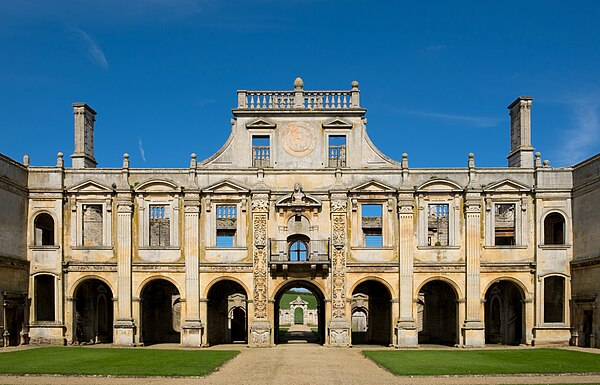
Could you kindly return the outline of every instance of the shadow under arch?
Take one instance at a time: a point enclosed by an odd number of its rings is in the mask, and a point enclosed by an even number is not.
[[[520,286],[512,280],[506,279],[496,279],[490,284],[485,293],[484,317],[485,323],[485,340],[486,344],[519,345],[524,341],[525,331],[525,294]]]
[[[279,334],[280,324],[280,302],[284,294],[291,289],[299,288],[307,290],[316,298],[317,304],[317,310],[318,328],[315,343],[321,344],[325,344],[325,298],[322,289],[314,283],[306,280],[299,279],[297,280],[292,280],[283,284],[277,288],[274,298],[274,334],[275,344],[279,344],[288,342]]]
[[[453,346],[458,343],[459,332],[458,329],[458,294],[454,286],[446,280],[440,279],[433,279],[425,283],[419,288],[417,300],[417,320],[418,340],[419,344],[436,344]]]
[[[173,282],[163,277],[153,277],[153,279],[146,280],[144,286],[142,286],[140,298],[141,300],[141,341],[146,345],[161,343],[179,343],[181,338],[181,310],[182,304],[180,292]]]
[[[388,346],[392,343],[392,309],[391,305],[392,295],[388,286],[379,279],[366,279],[355,286],[352,292],[351,312],[352,316],[352,344],[370,344]]]
[[[232,343],[248,343],[247,298],[247,292],[243,286],[234,279],[224,278],[212,283],[207,293],[207,323],[206,327],[207,341],[210,346],[214,345]]]
[[[113,339],[113,294],[111,288],[105,281],[94,276],[81,279],[74,285],[73,298],[73,338],[72,343],[111,343]]]

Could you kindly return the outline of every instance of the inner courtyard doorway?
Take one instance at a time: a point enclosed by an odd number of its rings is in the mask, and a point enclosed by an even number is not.
[[[385,285],[375,280],[368,280],[361,283],[354,289],[352,299],[352,344],[370,344],[388,346],[392,343],[391,300],[391,294]]]
[[[214,284],[208,292],[207,336],[208,344],[213,345],[235,343],[247,343],[248,334],[247,319],[247,295],[245,289],[238,283],[232,280],[225,279]]]
[[[111,343],[113,336],[113,297],[112,292],[106,283],[98,279],[87,279],[78,285],[74,295],[73,336],[73,342],[80,343]]]
[[[146,345],[162,343],[179,343],[181,330],[181,305],[180,294],[175,285],[164,279],[156,279],[146,284],[142,292],[141,299],[142,303],[141,309],[142,313],[141,332],[141,341]]]
[[[486,344],[518,345],[522,343],[523,335],[523,317],[524,313],[523,308],[523,297],[522,292],[516,284],[506,280],[502,280],[491,285],[486,293],[485,300],[485,332]]]
[[[321,292],[314,284],[304,281],[293,281],[281,288],[275,297],[275,344],[305,342],[323,344],[325,340],[325,319],[324,298]]]
[[[457,336],[457,313],[457,295],[452,286],[445,282],[440,280],[434,280],[424,285],[421,289],[418,296],[417,307],[418,340],[419,344],[436,344],[452,346],[458,343]]]

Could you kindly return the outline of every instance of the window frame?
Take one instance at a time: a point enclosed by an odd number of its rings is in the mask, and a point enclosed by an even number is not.
[[[238,246],[239,219],[239,212],[240,208],[238,203],[215,202],[214,209],[215,214],[213,219],[215,224],[214,246],[218,248],[233,248]],[[219,245],[219,230],[221,230],[217,228],[217,222],[219,218],[218,214],[219,206],[230,206],[235,208],[235,224],[236,222],[235,230],[227,229],[227,231],[232,231],[233,235],[222,237],[231,237],[231,245]]]
[[[250,133],[250,164],[252,168],[256,168],[260,169],[266,167],[272,167],[273,165],[274,154],[273,149],[273,138],[271,132],[262,132],[258,131]],[[268,149],[269,147],[269,160],[268,165],[263,165],[259,166],[255,165],[255,159],[254,148],[259,146],[254,145],[254,138],[268,138],[269,142]]]
[[[57,219],[50,211],[42,210],[37,212],[33,215],[32,228],[32,246],[38,248],[54,248],[58,246],[58,232]],[[44,238],[43,231],[38,238],[38,228],[36,224],[38,219],[41,215],[45,215],[49,216],[52,221],[52,244],[44,244]],[[40,243],[38,245],[38,239]]]
[[[455,249],[460,247],[461,237],[460,238],[461,225],[461,219],[459,214],[460,206],[460,197],[458,194],[438,193],[420,193],[418,197],[418,204],[417,233],[418,249]],[[448,205],[448,245],[443,245],[437,246],[428,244],[428,212],[430,205]]]
[[[524,195],[520,197],[496,196],[489,196],[485,198],[485,219],[484,224],[485,228],[484,247],[489,248],[526,248],[528,243],[527,233],[528,235],[527,222],[528,215],[527,210],[527,197]],[[495,238],[495,204],[515,204],[515,245],[496,245]]]
[[[77,199],[73,215],[75,220],[74,229],[71,230],[71,245],[77,249],[106,249],[112,247],[112,204],[110,198],[108,199]],[[102,206],[102,239],[103,237],[102,245],[94,246],[84,245],[84,234],[83,207],[87,205],[98,205]]]
[[[144,196],[146,197],[138,196],[138,229],[140,249],[145,249],[160,250],[177,249],[180,247],[179,243],[180,199],[176,196],[167,198],[163,196]],[[170,220],[169,246],[162,246],[156,247],[150,245],[150,206],[165,206]]]
[[[366,248],[373,249],[378,249],[382,248],[386,246],[385,228],[385,224],[384,207],[386,203],[385,201],[364,201],[360,203],[359,223],[361,234],[362,241],[361,246]],[[372,216],[364,216],[363,211],[365,206],[381,206],[381,224],[379,237],[381,237],[381,244],[376,246],[372,246],[367,244],[367,238],[371,236],[378,236],[371,234],[367,234],[363,225],[363,218]]]
[[[540,244],[544,246],[557,247],[563,247],[569,245],[568,240],[567,221],[567,217],[562,211],[552,210],[545,213],[542,217],[541,226],[542,232],[540,241]],[[562,235],[563,239],[562,243],[546,243],[546,221],[550,215],[554,214],[558,215],[562,217]]]

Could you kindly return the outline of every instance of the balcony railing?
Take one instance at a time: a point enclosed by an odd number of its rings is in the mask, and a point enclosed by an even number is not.
[[[308,263],[306,264],[315,263],[325,263],[329,262],[329,240],[311,240],[306,243],[306,260],[296,260],[295,259],[290,260],[290,247],[292,243],[286,240],[280,240],[270,239],[270,261],[276,263],[288,263],[297,264]],[[294,257],[298,255],[297,252],[293,250]]]
[[[338,145],[336,146],[329,146],[329,167],[346,167],[346,145]]]
[[[253,167],[261,168],[270,167],[270,146],[252,146],[253,162]]]
[[[351,90],[340,90],[306,91],[303,88],[303,82],[299,77],[294,83],[294,91],[256,91],[242,90],[238,91],[238,109],[265,110],[317,109],[321,110],[360,109],[358,82],[352,82],[352,86]]]

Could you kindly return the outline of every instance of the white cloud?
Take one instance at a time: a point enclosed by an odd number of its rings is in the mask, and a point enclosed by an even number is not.
[[[446,122],[467,124],[476,127],[481,128],[496,127],[503,119],[498,117],[493,117],[470,115],[464,115],[450,114],[418,110],[397,110],[398,113],[417,116]]]
[[[138,146],[141,157],[144,162],[146,162],[145,153],[143,146],[143,143],[141,138],[139,138],[138,142]]]
[[[600,148],[600,98],[588,97],[577,97],[570,100],[569,105],[573,114],[574,127],[565,130],[565,135],[561,152],[560,163],[566,165],[573,165],[581,161],[590,156]]]
[[[100,47],[96,43],[90,35],[84,31],[78,28],[74,28],[75,32],[76,32],[83,42],[87,51],[87,56],[92,62],[100,67],[105,69],[109,67],[109,65],[104,53]]]

